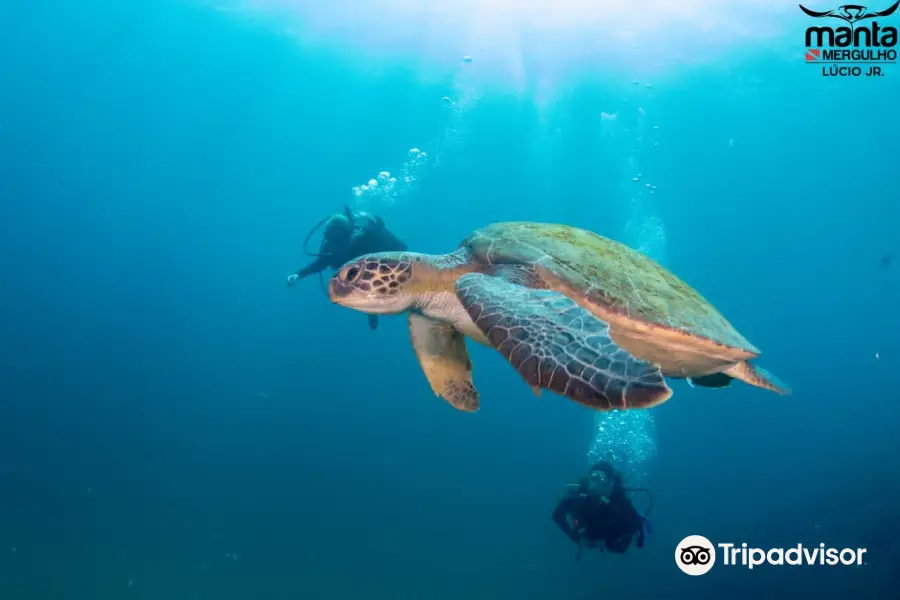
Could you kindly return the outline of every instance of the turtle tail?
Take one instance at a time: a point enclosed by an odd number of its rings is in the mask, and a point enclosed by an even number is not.
[[[748,361],[744,361],[736,364],[723,372],[734,378],[754,386],[773,391],[781,395],[791,395],[791,389],[776,376],[765,369],[753,364]]]

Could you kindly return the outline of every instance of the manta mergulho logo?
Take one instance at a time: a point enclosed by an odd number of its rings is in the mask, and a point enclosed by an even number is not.
[[[900,0],[896,0],[890,7],[879,11],[870,11],[865,5],[843,5],[829,11],[814,11],[800,4],[799,8],[807,15],[817,19],[837,19],[845,23],[837,27],[821,26],[811,26],[806,29],[806,47],[820,47],[824,46],[842,48],[893,48],[897,42],[897,28],[890,26],[881,26],[875,19],[892,15],[900,8]],[[894,61],[895,57],[888,60]]]
[[[797,5],[806,15],[827,22],[807,27],[805,33],[806,63],[821,62],[830,66],[823,68],[823,76],[860,76],[863,72],[861,65],[869,65],[867,76],[883,76],[881,64],[895,64],[897,56],[896,46],[898,39],[898,31],[896,27],[879,23],[876,19],[893,15],[900,7],[900,0],[896,0],[892,5],[882,10],[872,11],[866,5],[849,4],[825,11],[812,10],[801,4]],[[827,19],[836,19],[844,23],[835,23]]]

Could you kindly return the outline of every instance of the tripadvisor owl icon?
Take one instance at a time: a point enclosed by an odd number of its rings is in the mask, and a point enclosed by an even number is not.
[[[898,33],[896,27],[884,24],[883,19],[894,14],[900,5],[898,0],[884,10],[874,10],[862,5],[843,5],[830,10],[813,10],[801,4],[800,9],[809,16],[821,22],[807,28],[805,34],[805,57],[807,64],[821,65],[821,74],[826,77],[839,76],[883,76],[885,65],[895,64],[897,56],[896,48]]]

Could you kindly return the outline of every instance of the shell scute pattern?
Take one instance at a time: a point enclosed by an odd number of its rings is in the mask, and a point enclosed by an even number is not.
[[[735,330],[722,314],[694,289],[644,254],[625,245],[591,232],[564,225],[523,222],[491,224],[472,233],[461,245],[473,260],[487,265],[534,264],[547,269],[585,295],[587,299],[628,318],[678,331],[756,353],[757,349]]]

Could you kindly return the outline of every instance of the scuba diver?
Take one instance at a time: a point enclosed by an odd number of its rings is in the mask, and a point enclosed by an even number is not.
[[[615,471],[609,462],[601,461],[593,466],[588,475],[575,484],[570,484],[570,489],[560,501],[552,515],[553,521],[569,538],[579,546],[578,559],[584,546],[619,553],[626,552],[637,533],[636,546],[643,549],[646,536],[650,531],[649,513],[652,508],[652,497],[649,491],[641,488],[624,488],[621,474]],[[648,495],[649,507],[644,515],[638,513],[628,496],[628,492],[640,492]]]
[[[346,205],[344,212],[332,215],[317,223],[309,233],[304,241],[303,247],[304,253],[315,258],[311,263],[287,277],[287,285],[291,286],[301,279],[313,274],[318,274],[321,288],[325,290],[322,273],[327,267],[336,270],[352,259],[362,255],[387,251],[406,251],[407,246],[387,229],[382,219],[364,211],[353,211]],[[318,253],[308,252],[307,246],[312,235],[324,224],[324,229],[322,241]],[[369,327],[373,330],[377,328],[377,316],[368,314]]]

